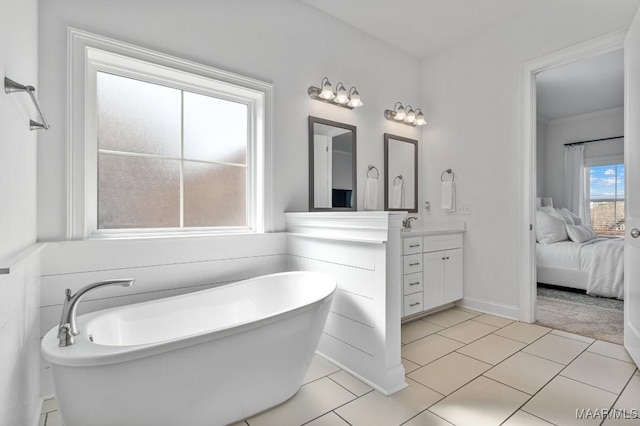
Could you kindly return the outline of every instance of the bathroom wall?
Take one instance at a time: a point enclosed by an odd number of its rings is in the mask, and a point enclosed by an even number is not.
[[[519,257],[520,215],[521,173],[523,153],[522,80],[523,64],[605,34],[627,28],[639,4],[638,0],[618,0],[613,8],[611,3],[597,0],[568,0],[561,2],[549,2],[525,15],[493,28],[488,32],[443,51],[423,61],[423,103],[430,118],[423,131],[423,152],[421,166],[424,173],[422,190],[425,200],[432,200],[433,209],[432,218],[447,220],[453,218],[466,220],[464,273],[465,277],[465,303],[476,308],[518,317]],[[455,172],[459,204],[471,204],[471,215],[450,215],[440,209],[439,174],[448,167]]]
[[[568,117],[550,121],[547,128],[546,149],[546,157],[537,161],[544,161],[546,170],[544,177],[546,192],[544,196],[553,197],[555,207],[564,207],[564,195],[563,191],[564,179],[564,143],[620,136],[624,134],[624,118],[623,107],[576,116]],[[623,154],[623,139],[590,143],[585,145],[585,158],[619,154]]]
[[[38,133],[29,130],[29,118],[36,114],[27,93],[5,94],[3,89],[0,93],[0,223],[0,268],[9,268],[11,273],[0,275],[0,357],[2,364],[0,371],[0,425],[34,425],[39,415],[38,380],[39,307],[39,253],[36,244],[36,145]],[[0,0],[0,8],[3,17],[0,26],[0,78],[8,77],[22,84],[34,85],[39,90],[38,79],[37,0]]]
[[[153,0],[90,2],[79,0],[51,0],[42,2],[40,10],[41,78],[43,104],[55,128],[45,136],[39,150],[38,238],[42,240],[57,241],[65,239],[67,197],[66,96],[66,29],[70,26],[269,82],[275,85],[274,179],[273,190],[274,230],[284,230],[283,211],[308,211],[308,143],[307,116],[312,115],[357,126],[358,182],[358,209],[362,208],[366,165],[372,164],[383,170],[383,133],[388,132],[419,139],[419,130],[383,119],[383,111],[398,101],[420,106],[420,61],[360,32],[296,0],[197,1]],[[347,88],[356,85],[365,105],[353,111],[312,100],[306,95],[309,85],[318,85],[325,75],[336,85],[341,80]],[[379,200],[383,200],[381,184]]]

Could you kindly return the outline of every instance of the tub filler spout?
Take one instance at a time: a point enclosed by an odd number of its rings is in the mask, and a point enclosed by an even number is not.
[[[77,325],[76,318],[76,310],[81,298],[89,292],[97,288],[113,285],[119,285],[125,287],[131,287],[136,279],[126,278],[128,279],[119,279],[102,281],[90,284],[77,291],[73,296],[70,289],[65,289],[65,296],[61,318],[58,330],[59,346],[62,347],[73,345],[75,342],[74,336],[77,336],[80,332]]]

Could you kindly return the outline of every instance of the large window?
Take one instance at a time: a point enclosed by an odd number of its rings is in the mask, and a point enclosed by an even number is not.
[[[624,235],[625,226],[624,207],[625,200],[624,187],[625,172],[624,164],[610,164],[608,165],[593,166],[588,168],[589,184],[589,198],[591,226],[595,230],[596,234],[604,236],[620,236]]]
[[[172,234],[264,232],[269,168],[268,128],[270,121],[271,85],[244,77],[97,36],[72,30],[70,34],[72,101],[72,145],[70,238],[139,236]]]
[[[247,177],[248,131],[250,127],[247,104],[240,103],[98,71],[97,76],[98,201],[98,229],[218,227],[246,227],[250,221],[247,215]]]

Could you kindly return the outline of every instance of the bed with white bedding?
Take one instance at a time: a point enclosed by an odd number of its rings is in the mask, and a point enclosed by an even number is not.
[[[569,240],[561,241],[549,244],[536,243],[537,282],[586,290],[587,294],[605,297],[623,298],[623,257],[624,238],[598,238],[580,243]]]
[[[589,226],[582,225],[578,217],[565,209],[555,209],[551,206],[539,207],[536,216],[536,248],[537,282],[585,290],[590,295],[623,299],[623,278],[624,238],[598,238]]]

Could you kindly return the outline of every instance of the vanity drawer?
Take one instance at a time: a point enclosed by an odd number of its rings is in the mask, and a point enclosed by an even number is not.
[[[408,316],[423,311],[423,292],[418,292],[420,293],[415,293],[410,295],[404,296],[403,311],[403,316]]]
[[[420,271],[416,273],[404,275],[403,280],[403,294],[408,295],[414,293],[423,291],[423,286],[422,279],[423,275]]]
[[[403,256],[404,266],[403,270],[403,274],[410,274],[422,271],[422,253],[417,253],[419,254],[415,254]]]
[[[403,254],[406,255],[411,254],[422,253],[422,237],[412,237],[408,238],[403,238]]]

